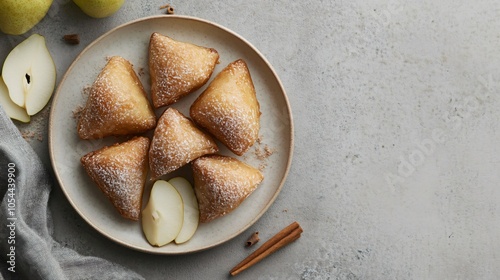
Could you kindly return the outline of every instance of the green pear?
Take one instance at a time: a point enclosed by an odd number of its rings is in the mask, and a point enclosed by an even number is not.
[[[17,35],[23,34],[36,25],[47,13],[53,1],[54,0],[0,0],[0,30],[6,34]]]
[[[120,9],[124,2],[124,0],[73,0],[76,5],[79,6],[82,11],[86,14],[91,17],[98,18],[104,18],[109,16],[113,14]]]

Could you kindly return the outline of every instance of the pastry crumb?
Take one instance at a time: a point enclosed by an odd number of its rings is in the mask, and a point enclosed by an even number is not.
[[[274,149],[272,149],[268,146],[266,145],[264,148],[264,155],[267,157],[271,156],[274,152]]]
[[[26,132],[22,132],[22,134],[21,134],[24,139],[26,140],[33,139],[35,137],[35,133],[32,131],[24,131]]]
[[[40,142],[43,142],[43,135],[42,133],[29,130],[21,133],[22,137],[27,141],[34,140],[32,139],[36,139]]]
[[[82,95],[84,96],[88,96],[90,93],[91,86],[90,85],[86,85],[86,87],[85,85],[82,91]]]
[[[73,117],[74,119],[78,121],[84,108],[83,106],[79,106],[77,107],[72,111]]]
[[[141,77],[145,74],[144,69],[142,66],[140,69],[139,67],[138,75]]]
[[[259,165],[258,170],[262,172],[264,171],[267,166],[267,164],[263,163]]]
[[[266,144],[262,150],[261,147],[257,147],[255,150],[255,155],[259,160],[263,160],[266,159],[274,153],[274,150],[267,145]]]

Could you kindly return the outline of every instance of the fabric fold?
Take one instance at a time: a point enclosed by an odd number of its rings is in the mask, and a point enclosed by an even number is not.
[[[18,129],[0,106],[0,190],[1,202],[0,220],[3,224],[0,228],[0,236],[4,237],[0,243],[0,250],[3,268],[6,263],[7,267],[0,270],[4,279],[102,279],[145,279],[136,273],[122,266],[97,257],[83,256],[71,249],[63,246],[51,237],[52,223],[48,201],[53,185],[49,174],[32,148],[23,138]],[[9,262],[12,257],[14,251],[15,267],[15,273],[8,269],[13,266]]]

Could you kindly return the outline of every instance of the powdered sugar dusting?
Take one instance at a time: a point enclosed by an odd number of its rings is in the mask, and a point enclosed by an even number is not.
[[[114,135],[124,135],[141,133],[153,128],[156,123],[156,117],[147,99],[143,86],[134,71],[131,64],[126,60],[120,57],[112,57],[98,76],[90,89],[89,97],[85,108],[81,115],[78,125],[78,132],[81,138],[86,139],[94,139]]]
[[[207,82],[213,71],[218,60],[219,56],[216,50],[195,45],[188,43],[176,41],[166,36],[161,35],[157,33],[153,33],[151,37],[149,49],[149,63],[151,79],[151,90],[153,102],[156,108],[174,103],[183,96],[192,92],[199,88]]]
[[[120,213],[124,217],[134,220],[138,220],[141,208],[142,196],[147,173],[147,151],[149,147],[149,139],[145,137],[137,137],[124,143],[118,144],[92,152],[82,157],[81,161],[88,174],[110,200]]]
[[[234,158],[223,156],[206,156],[198,159],[193,162],[193,167],[195,191],[199,204],[201,222],[208,222],[214,219],[225,215],[229,213],[239,206],[243,200],[247,198],[257,187],[263,179],[262,173],[256,169]]]
[[[191,108],[190,114],[197,124],[205,128],[237,155],[243,155],[257,140],[260,127],[259,120],[260,117],[259,104],[256,97],[255,91],[247,66],[243,60],[237,60],[226,67],[212,82],[209,86],[195,102]]]
[[[155,178],[171,172],[199,157],[208,154],[215,153],[219,150],[213,139],[195,127],[191,121],[174,108],[168,108],[159,119],[157,127],[155,131],[150,150],[150,168],[152,173],[152,177]]]

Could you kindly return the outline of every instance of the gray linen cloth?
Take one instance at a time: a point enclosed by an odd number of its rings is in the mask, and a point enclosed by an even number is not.
[[[52,223],[50,211],[48,205],[49,196],[52,188],[49,174],[32,148],[22,137],[19,131],[0,105],[0,194],[2,198],[0,216],[0,251],[1,257],[0,278],[9,279],[47,279],[51,280],[66,279],[142,279],[144,278],[132,271],[121,266],[96,257],[83,256],[71,249],[64,247],[51,237]],[[15,187],[14,196],[8,189],[8,173],[9,164],[15,164]],[[11,251],[11,246],[15,246],[15,273],[8,270]],[[9,236],[13,227],[7,226],[15,221],[15,244],[9,244]],[[15,212],[9,212],[8,198],[15,198]]]

